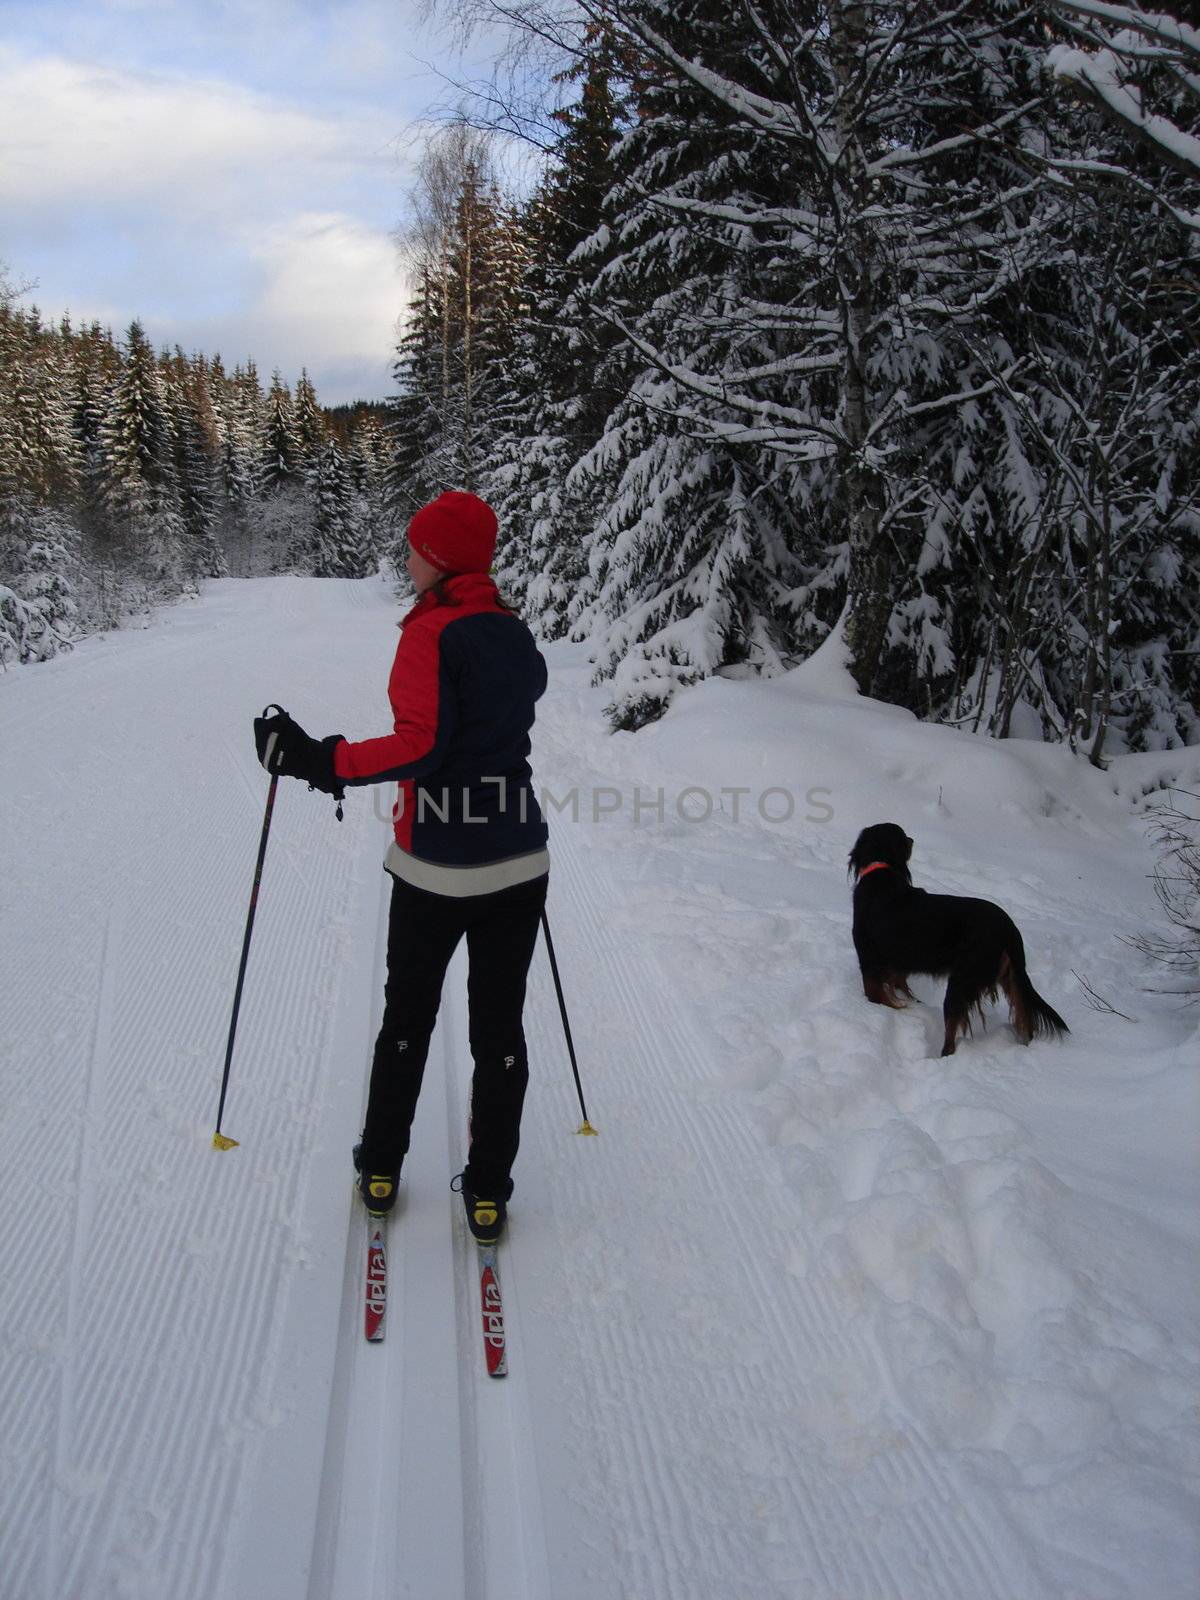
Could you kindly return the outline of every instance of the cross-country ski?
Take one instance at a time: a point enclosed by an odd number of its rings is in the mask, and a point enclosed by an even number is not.
[[[366,1341],[373,1343],[381,1342],[385,1334],[388,1288],[387,1253],[387,1221],[367,1214],[364,1278],[364,1329]]]
[[[476,1246],[479,1280],[483,1343],[486,1369],[489,1377],[499,1378],[507,1376],[507,1350],[503,1304],[500,1283],[497,1245],[481,1245]]]

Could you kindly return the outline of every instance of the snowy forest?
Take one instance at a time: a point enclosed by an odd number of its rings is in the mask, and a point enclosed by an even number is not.
[[[80,633],[110,627],[148,605],[187,592],[202,578],[296,570],[330,576],[363,576],[377,567],[388,444],[377,408],[360,407],[338,420],[323,411],[305,372],[292,390],[276,372],[265,392],[252,361],[227,372],[219,356],[154,351],[136,320],[120,342],[99,326],[46,325],[35,307],[24,311],[10,289],[0,301],[0,662],[46,660]]]
[[[323,414],[307,376],[264,389],[251,362],[228,374],[217,357],[154,352],[136,322],[121,342],[97,327],[47,326],[9,290],[0,309],[0,652],[6,661],[45,658],[81,629],[110,626],[128,606],[222,574],[364,575],[388,557],[414,508],[448,486],[485,495],[501,517],[497,578],[540,636],[589,641],[614,727],[634,729],[660,716],[677,689],[712,674],[775,673],[803,660],[840,625],[860,691],[965,729],[1066,741],[1087,757],[1200,742],[1200,37],[1184,17],[1092,0],[889,0],[557,0],[509,9],[498,0],[463,0],[453,20],[506,25],[510,46],[493,82],[424,143],[405,241],[412,280],[390,405]],[[504,154],[518,144],[537,153],[533,182],[506,182]]]

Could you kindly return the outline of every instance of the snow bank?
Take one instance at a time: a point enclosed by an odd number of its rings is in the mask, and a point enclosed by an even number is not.
[[[762,1170],[787,1226],[786,1272],[866,1338],[880,1371],[830,1374],[858,1449],[880,1450],[897,1420],[962,1469],[973,1500],[1002,1514],[1030,1567],[1010,1574],[1012,1593],[1099,1596],[1187,1593],[1199,1571],[1195,1518],[1200,1442],[1194,1410],[1200,1281],[1195,1207],[1200,1091],[1199,1014],[1155,994],[1156,971],[1136,959],[1124,937],[1159,926],[1142,811],[1164,785],[1200,776],[1200,751],[1120,758],[1107,774],[1040,742],[984,740],[857,696],[836,645],[784,677],[763,682],[715,679],[680,695],[659,724],[586,748],[625,787],[629,842],[643,846],[622,912],[629,939],[650,938],[713,1060],[713,1095],[750,1111],[774,1157]],[[1071,1022],[1069,1040],[1021,1048],[999,1010],[951,1062],[939,1060],[941,986],[918,981],[919,1005],[896,1015],[863,1000],[851,943],[846,854],[862,825],[897,820],[915,837],[914,881],[931,889],[999,900],[1023,927],[1035,984]],[[1091,1010],[1081,978],[1115,1011]]]

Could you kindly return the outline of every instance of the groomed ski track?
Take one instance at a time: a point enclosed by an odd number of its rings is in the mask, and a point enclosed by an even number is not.
[[[362,1289],[364,1226],[360,1204],[353,1202],[347,1234],[343,1298],[307,1595],[312,1600],[327,1596],[460,1594],[467,1600],[513,1595],[550,1600],[536,1463],[532,1458],[527,1385],[519,1369],[500,1385],[484,1376],[476,1262],[446,1180],[456,1164],[465,1117],[460,1072],[462,1045],[456,995],[466,990],[464,961],[457,956],[448,975],[446,1009],[432,1044],[427,1090],[405,1176],[414,1204],[401,1206],[389,1226],[389,1308],[384,1342],[371,1347],[363,1338]],[[385,964],[387,889],[378,894],[372,996],[345,1021],[356,1030],[364,1014],[377,1018]],[[514,1293],[506,1306],[513,1336],[519,1321]]]
[[[987,1301],[999,1346],[1015,1270],[1035,1276],[1049,1316],[1072,1315],[1155,1363],[1154,1417],[1167,1417],[1195,1351],[1107,1285],[1093,1300],[1042,1227],[1065,1187],[1040,1169],[1022,1118],[1035,1050],[932,1069],[918,1017],[843,1016],[854,990],[846,905],[774,891],[789,875],[843,873],[844,827],[799,856],[787,836],[733,824],[595,827],[552,816],[552,923],[597,1138],[584,1140],[545,953],[534,958],[527,1018],[532,1076],[510,1233],[501,1251],[510,1376],[490,1381],[484,1370],[474,1253],[448,1183],[463,1157],[469,1071],[462,959],[451,968],[389,1247],[388,1334],[378,1347],[362,1339],[363,1225],[349,1166],[381,995],[387,915],[385,790],[351,792],[341,827],[325,798],[281,784],[224,1123],[239,1149],[209,1149],[225,1029],[267,780],[254,761],[248,718],[278,700],[315,734],[379,732],[397,612],[382,584],[276,580],[217,583],[140,634],[119,634],[0,685],[0,733],[22,770],[3,798],[12,862],[4,911],[27,927],[6,996],[2,1270],[13,1290],[0,1317],[0,1596],[8,1600],[998,1600],[1183,1600],[1194,1561],[1188,1497],[1146,1445],[1145,1470],[1020,1483],[1003,1457],[1004,1428],[1023,1427],[1017,1379],[990,1399],[971,1390],[972,1308]],[[576,659],[566,652],[538,716],[538,780],[559,795],[636,782],[637,741],[604,741]],[[1064,1435],[1085,1442],[1099,1429],[1038,1371],[1027,1376]],[[1008,888],[1024,924],[1040,902],[1032,876]],[[1186,1274],[1186,1252],[1164,1220],[1161,1259]],[[1068,945],[1040,969],[1050,990],[1079,954]],[[791,1006],[798,939],[809,962],[803,1008]],[[696,997],[726,982],[724,1005],[706,1013]]]

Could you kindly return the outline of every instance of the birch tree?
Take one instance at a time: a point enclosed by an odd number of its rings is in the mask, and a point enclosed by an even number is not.
[[[396,406],[394,479],[397,506],[410,512],[446,487],[477,490],[494,434],[503,362],[510,350],[522,264],[520,239],[514,210],[502,198],[484,136],[456,124],[430,142],[420,165],[409,244],[415,288],[395,370],[400,393]]]

